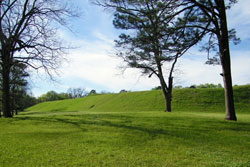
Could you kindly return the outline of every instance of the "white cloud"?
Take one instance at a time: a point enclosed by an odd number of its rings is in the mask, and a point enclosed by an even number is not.
[[[108,38],[99,32],[94,32],[98,38],[94,41],[87,41],[76,39],[72,39],[74,45],[83,46],[71,51],[67,57],[68,59],[68,63],[63,64],[61,70],[61,77],[59,78],[60,82],[48,88],[58,89],[65,92],[70,87],[80,86],[84,87],[88,90],[93,89],[100,91],[104,89],[106,91],[118,92],[122,89],[131,90],[148,90],[159,85],[158,78],[154,77],[149,78],[146,76],[141,76],[140,71],[136,69],[127,69],[123,75],[121,69],[117,68],[123,63],[120,59],[111,54],[113,47],[113,40]],[[205,65],[206,57],[206,53],[202,53],[193,48],[189,53],[179,60],[174,77],[174,85],[180,85],[189,86],[193,84],[212,83],[216,84],[221,83],[222,85],[222,78],[219,74],[221,73],[221,66],[217,66]],[[248,71],[250,71],[250,51],[232,51],[232,66],[233,84],[245,84],[250,82]],[[64,34],[65,38],[68,34]],[[167,66],[165,70],[167,73]]]
[[[204,54],[203,56],[204,59],[196,59],[184,58],[186,57],[181,58],[179,64],[179,68],[182,72],[179,76],[177,75],[178,78],[180,83],[187,86],[192,84],[196,84],[212,83],[216,84],[220,83],[223,84],[223,81],[221,76],[219,75],[222,71],[220,64],[215,66],[211,65],[206,65],[205,62],[206,58]],[[250,67],[250,51],[232,51],[231,54],[231,64],[232,76],[233,84],[237,84],[240,85],[250,83],[250,73],[249,75]],[[198,54],[194,53],[194,56]]]
[[[236,84],[240,84],[238,85],[245,84],[250,84],[250,51],[233,51],[232,54],[233,56],[231,60],[232,64],[232,75],[233,83]]]
[[[249,30],[250,24],[250,18],[249,20],[250,15],[250,11],[249,9],[250,5],[250,1],[248,0],[241,0],[236,4],[229,10],[228,10],[227,14],[228,18],[228,22],[229,28],[235,28],[237,31],[237,36],[239,36],[242,40],[250,38]]]
[[[69,77],[81,78],[89,81],[98,85],[102,85],[112,91],[118,91],[122,89],[133,89],[133,90],[146,88],[147,89],[151,88],[155,83],[154,81],[140,76],[139,70],[134,70],[130,69],[126,70],[122,75],[122,70],[118,68],[123,62],[110,53],[113,49],[113,43],[102,34],[98,34],[101,40],[92,42],[82,41],[80,42],[83,47],[78,49],[74,51],[68,55],[69,62],[66,67],[62,68],[63,78],[71,78]]]
[[[178,76],[179,82],[183,85],[188,86],[193,84],[200,85],[198,84],[211,83],[216,83],[214,84],[220,83],[222,82],[222,78],[219,74],[221,73],[221,67],[217,65],[215,66],[211,65],[207,65],[206,66],[205,61],[201,61],[196,59],[191,59],[184,58],[180,59],[180,69],[182,72],[180,76]]]
[[[112,26],[110,14],[106,15],[103,12],[99,19],[96,15],[91,18],[86,18],[84,28],[80,35],[73,35],[63,31],[60,32],[60,36],[67,41],[78,48],[69,51],[67,57],[69,62],[62,64],[61,73],[59,80],[59,83],[51,84],[51,82],[39,81],[38,86],[34,93],[38,95],[47,91],[55,89],[59,91],[65,91],[70,87],[80,86],[89,89],[95,89],[99,91],[103,89],[107,91],[113,91],[117,92],[122,89],[131,90],[147,90],[160,84],[156,77],[149,78],[146,76],[140,77],[140,72],[135,69],[127,69],[123,75],[121,69],[117,68],[122,64],[122,61],[113,55],[114,38],[117,38],[117,30],[112,29]],[[180,59],[174,81],[176,85],[181,85],[188,86],[192,84],[213,83],[222,83],[222,78],[219,74],[221,73],[221,66],[213,66],[205,65],[206,55],[197,51],[197,49],[191,49],[187,55]],[[250,1],[242,0],[228,12],[229,24],[230,27],[235,27],[240,37],[246,39],[250,37],[249,29],[250,23],[249,17],[250,13],[248,9],[250,5]],[[232,51],[232,75],[234,84],[243,84],[250,83],[250,77],[249,73],[250,69],[250,51],[249,49],[245,51]],[[87,17],[91,16],[93,12],[91,6],[88,6],[86,16]],[[89,28],[88,26],[89,21],[92,21]],[[95,27],[95,21],[97,24],[100,27]],[[81,28],[77,27],[79,31]]]

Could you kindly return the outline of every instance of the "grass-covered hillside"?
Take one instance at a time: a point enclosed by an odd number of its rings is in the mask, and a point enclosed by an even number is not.
[[[47,102],[41,103],[27,109],[27,111],[43,112],[56,111],[60,112],[65,111],[113,111],[117,112],[132,111],[160,111],[164,110],[164,101],[162,93],[159,89],[154,91],[132,92],[121,93],[117,94],[110,94],[96,95],[88,96],[84,98],[57,101]],[[184,89],[175,89],[173,92],[173,98],[172,105],[173,111],[210,111],[215,112],[220,111],[224,111],[224,90],[219,88],[198,88],[193,89],[191,88],[186,88]],[[234,87],[234,93],[235,99],[236,111],[241,112],[245,112],[250,111],[250,84],[245,86],[240,86]]]

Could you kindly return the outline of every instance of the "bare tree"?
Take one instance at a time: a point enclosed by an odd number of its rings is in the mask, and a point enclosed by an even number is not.
[[[83,88],[79,88],[81,87],[77,88],[69,88],[67,91],[69,97],[72,98],[78,98],[85,97],[87,94],[86,90]]]
[[[1,74],[3,79],[2,86],[2,109],[4,117],[12,117],[10,104],[10,73],[11,67],[18,63],[22,63],[36,70],[43,68],[50,76],[52,70],[58,69],[63,54],[66,48],[58,37],[57,34],[57,25],[66,25],[66,18],[76,16],[67,5],[58,0],[1,0],[0,3],[0,63],[2,70]]]

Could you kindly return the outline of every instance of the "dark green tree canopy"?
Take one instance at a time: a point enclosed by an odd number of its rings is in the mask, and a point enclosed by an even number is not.
[[[181,56],[185,51],[196,43],[196,39],[200,39],[203,33],[198,29],[189,28],[176,30],[175,26],[181,24],[179,19],[178,21],[175,16],[177,15],[179,6],[176,1],[151,1],[121,1],[124,3],[111,3],[110,6],[116,5],[116,9],[114,15],[114,19],[113,23],[115,27],[119,29],[128,30],[126,33],[122,33],[116,41],[116,45],[119,50],[118,56],[122,57],[129,67],[140,68],[146,74],[154,72],[157,76],[157,66],[166,62],[170,62]]]

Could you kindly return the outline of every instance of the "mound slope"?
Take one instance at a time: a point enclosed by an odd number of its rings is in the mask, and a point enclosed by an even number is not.
[[[40,112],[59,111],[57,112],[66,111],[98,111],[113,112],[146,111],[157,111],[164,110],[164,99],[162,94],[160,90],[156,90],[152,91],[129,92],[113,94],[109,94],[93,95],[82,98],[56,101],[46,102],[38,104],[27,109],[26,111],[35,111]],[[217,112],[221,111],[224,112],[224,93],[223,89],[215,88],[214,89],[204,88],[198,89],[187,88],[183,89],[175,89],[173,92],[173,98],[172,105],[173,111],[194,111]],[[250,111],[250,85],[243,86],[234,87],[235,106],[237,112],[245,112]]]

